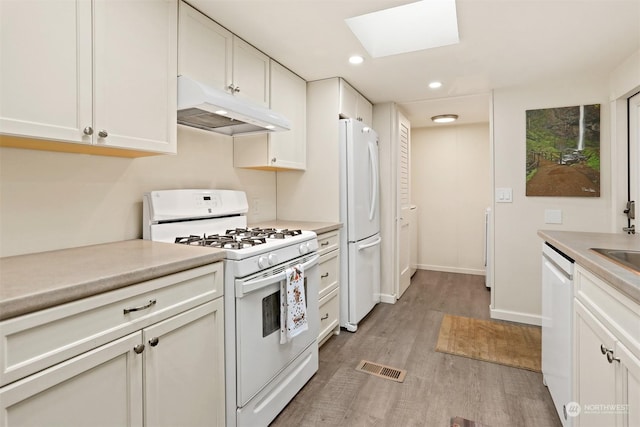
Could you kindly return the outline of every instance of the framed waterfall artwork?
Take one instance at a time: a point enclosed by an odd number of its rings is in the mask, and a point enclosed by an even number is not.
[[[600,104],[532,110],[526,110],[526,196],[594,197],[600,197]]]

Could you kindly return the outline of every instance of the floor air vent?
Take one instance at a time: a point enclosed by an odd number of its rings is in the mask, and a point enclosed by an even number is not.
[[[377,376],[383,378],[398,382],[403,382],[406,375],[406,371],[382,365],[368,361],[361,360],[355,370]]]

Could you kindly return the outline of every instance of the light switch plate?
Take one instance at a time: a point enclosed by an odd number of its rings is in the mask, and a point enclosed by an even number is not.
[[[512,188],[496,188],[495,193],[496,202],[499,203],[511,203],[512,201]]]
[[[562,211],[558,209],[545,209],[545,223],[550,224],[562,224]]]

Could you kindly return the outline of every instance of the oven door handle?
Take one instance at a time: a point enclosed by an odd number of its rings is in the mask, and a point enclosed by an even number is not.
[[[286,279],[286,269],[281,272],[273,276],[263,277],[248,281],[237,281],[236,283],[235,296],[240,298],[247,294],[270,284],[279,282]],[[301,265],[305,271],[306,271],[318,263],[319,255],[314,255],[314,256]]]

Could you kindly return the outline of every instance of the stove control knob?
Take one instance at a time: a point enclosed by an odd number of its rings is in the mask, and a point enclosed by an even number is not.
[[[268,258],[269,262],[269,265],[273,265],[278,263],[278,258],[276,254],[270,254]]]
[[[260,256],[258,260],[258,266],[261,268],[265,268],[269,266],[269,262],[266,256]]]
[[[307,243],[302,243],[301,245],[300,243],[299,250],[300,254],[307,254],[309,251],[309,244]]]

